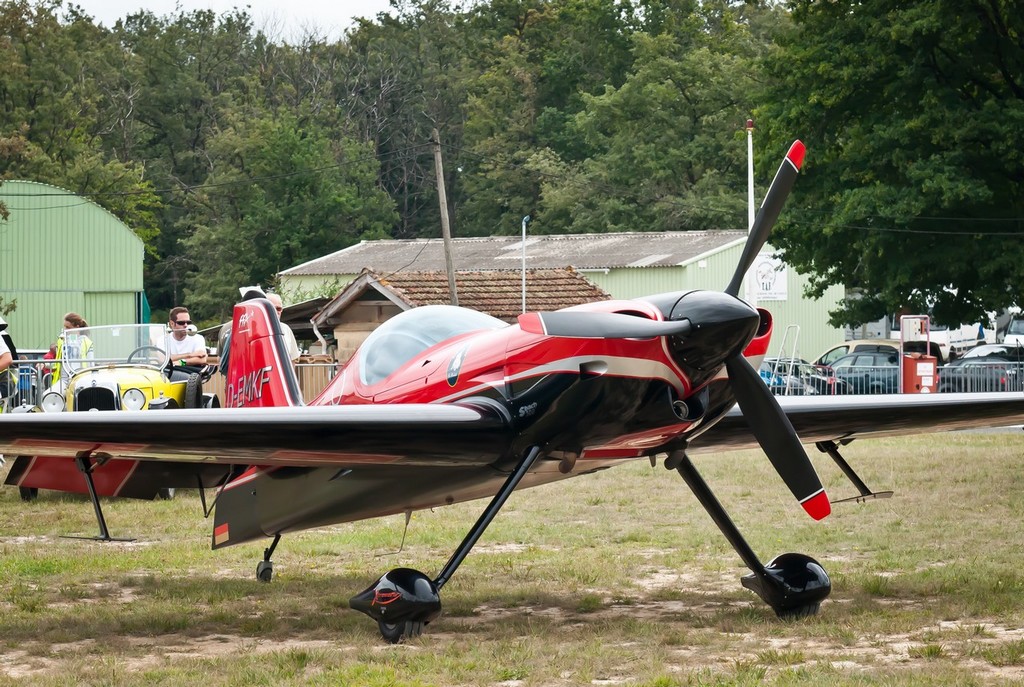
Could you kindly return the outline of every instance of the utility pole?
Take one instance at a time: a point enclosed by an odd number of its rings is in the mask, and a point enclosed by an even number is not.
[[[531,219],[531,215],[525,215],[522,220],[522,241],[521,245],[522,257],[522,268],[521,272],[522,282],[521,290],[522,296],[522,312],[526,314],[527,299],[526,295],[527,291],[526,276],[526,253],[527,225]]]
[[[441,225],[446,267],[449,286],[451,304],[457,306],[458,300],[451,248],[451,238],[443,170],[439,131],[435,128],[431,131],[434,155],[440,211]]]

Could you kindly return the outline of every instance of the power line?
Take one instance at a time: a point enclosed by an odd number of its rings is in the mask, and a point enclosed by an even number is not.
[[[158,195],[226,188],[310,174],[318,174],[375,160],[382,163],[393,157],[428,148],[432,145],[428,142],[403,147],[378,154],[367,154],[340,163],[276,174],[194,185],[182,184],[176,187],[149,190],[73,193],[4,193],[0,186],[0,198],[37,197],[87,198],[79,203],[31,208],[9,208],[18,211],[60,209],[83,204],[94,198],[112,198],[153,194]],[[943,236],[1024,236],[1024,227],[1019,231],[994,231],[974,229],[964,231],[905,228],[875,224],[870,225],[838,224],[833,228],[869,232]],[[443,147],[457,154],[466,156],[491,164],[497,169],[518,170],[539,178],[565,180],[564,175],[529,168],[523,164],[502,160],[455,145],[442,143]],[[1007,223],[1024,224],[1024,217],[1010,217],[1002,218],[982,217],[916,216],[904,218],[865,215],[864,220],[879,220],[887,223],[897,221],[922,221],[956,223]],[[653,200],[667,206],[710,214],[727,214],[721,206],[660,197]],[[587,179],[587,186],[622,197],[638,206],[641,201],[627,188]],[[831,216],[830,211],[806,208],[796,211],[804,215],[818,215],[824,219]],[[788,218],[788,222],[798,224],[810,224],[812,221]]]
[[[892,227],[871,225],[837,224],[839,225],[828,225],[832,228],[854,230],[866,232],[908,234],[942,236],[980,236],[995,237],[1002,236],[1024,238],[1024,227],[1019,231],[959,230],[936,230]],[[931,219],[936,221],[959,222],[974,222],[972,218],[945,218],[941,220],[934,218],[915,217],[914,220]],[[796,219],[787,219],[786,222],[793,224],[821,226],[818,222]],[[1021,220],[1009,219],[1005,221],[1021,222]]]
[[[996,232],[974,230],[961,232],[949,231],[935,231],[920,229],[903,229],[895,227],[851,225],[834,225],[836,228],[883,232],[946,235],[1024,236],[1024,231]],[[540,177],[559,179],[564,178],[557,174],[531,169],[521,164],[509,162],[501,162],[494,158],[452,145],[444,145],[456,152],[488,162],[496,166],[520,170]],[[905,219],[917,221],[937,221],[962,223],[971,222],[1004,223],[1024,223],[1024,217],[994,218],[974,218],[931,216],[914,216]],[[720,207],[659,197],[657,201],[673,207],[715,213],[723,212]],[[625,189],[612,185],[588,180],[587,185],[609,193],[624,195]],[[823,217],[828,217],[832,214],[825,210],[801,209],[800,214],[817,214]],[[900,218],[877,216],[864,216],[865,220],[882,220],[890,222]],[[789,219],[790,222],[799,223],[799,220]],[[633,202],[638,203],[634,197]]]
[[[429,143],[408,146],[380,154],[370,154],[356,157],[341,163],[297,170],[276,174],[243,178],[220,182],[197,184],[181,184],[176,187],[158,189],[127,191],[89,192],[75,193],[70,191],[46,193],[5,193],[0,183],[0,198],[32,197],[83,198],[110,198],[149,195],[171,194],[177,192],[189,192],[250,184],[310,174],[320,174],[324,172],[341,169],[374,160],[382,161],[394,156],[429,147]],[[71,205],[51,206],[32,208],[37,210],[50,209],[58,209],[82,204],[87,201]]]

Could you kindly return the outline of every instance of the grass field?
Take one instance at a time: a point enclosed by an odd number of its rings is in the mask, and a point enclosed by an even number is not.
[[[695,462],[763,561],[789,550],[817,557],[832,577],[834,590],[817,617],[784,623],[738,582],[745,569],[678,476],[646,462],[515,494],[441,595],[446,611],[419,639],[395,647],[380,641],[375,624],[346,606],[349,598],[392,567],[409,566],[435,575],[484,506],[483,501],[414,514],[402,552],[403,518],[396,517],[286,536],[275,555],[275,580],[267,585],[254,580],[262,542],[210,552],[210,526],[193,491],[168,502],[105,501],[108,523],[114,536],[135,536],[136,542],[105,544],[62,536],[96,534],[92,510],[86,499],[47,493],[26,505],[12,488],[0,489],[0,684],[202,685],[642,685],[1024,685],[1024,509],[1023,432],[969,433],[855,442],[843,452],[871,488],[895,490],[893,499],[839,505],[819,524],[805,516],[759,451],[696,457]],[[812,449],[812,457],[832,498],[853,495],[853,488],[828,458]]]

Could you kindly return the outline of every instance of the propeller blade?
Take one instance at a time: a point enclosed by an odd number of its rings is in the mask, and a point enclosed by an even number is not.
[[[730,295],[738,296],[743,278],[766,241],[771,230],[776,221],[797,177],[805,155],[805,145],[797,139],[791,146],[780,166],[750,229],[746,245],[731,281],[725,291]]]
[[[525,313],[518,317],[519,326],[526,332],[561,337],[607,339],[630,338],[640,339],[674,335],[685,335],[691,332],[692,326],[689,320],[659,321],[626,314],[583,311],[555,311],[557,312]]]
[[[828,497],[791,423],[764,382],[742,354],[737,354],[726,359],[726,367],[733,393],[758,442],[770,461],[807,513],[817,521],[825,517],[832,511]]]

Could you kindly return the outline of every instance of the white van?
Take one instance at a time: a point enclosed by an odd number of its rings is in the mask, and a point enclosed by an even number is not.
[[[930,328],[930,340],[939,344],[947,358],[951,355],[956,358],[975,346],[986,343],[994,343],[994,329],[990,327],[984,327],[981,323],[977,322],[972,324],[963,324],[958,327],[947,327],[933,324]]]
[[[1024,315],[1013,315],[1009,321],[1002,339],[1001,343],[1019,346],[1024,346]]]

